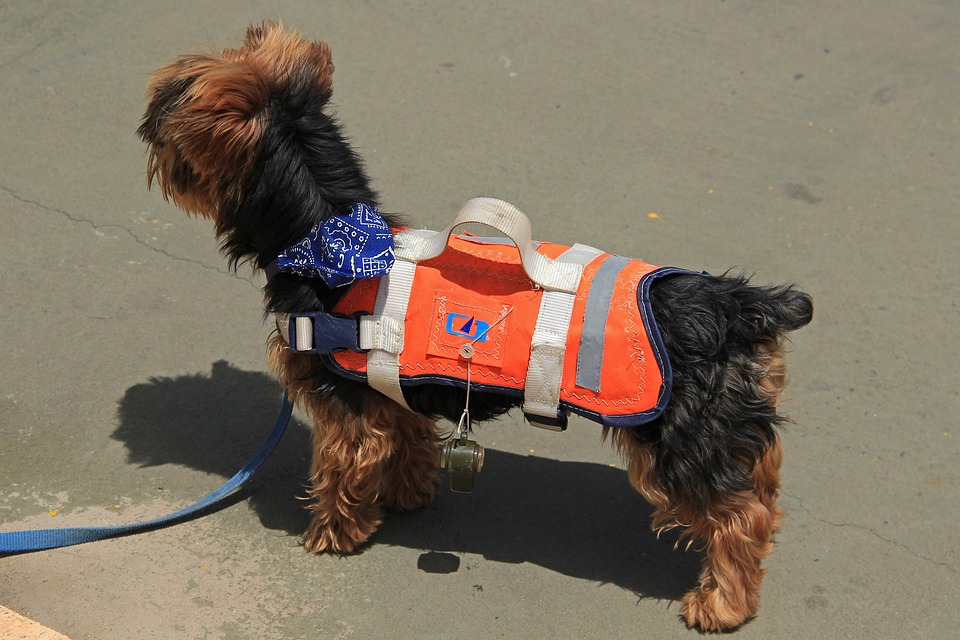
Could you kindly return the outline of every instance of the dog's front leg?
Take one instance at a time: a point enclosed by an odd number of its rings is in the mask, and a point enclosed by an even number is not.
[[[384,405],[390,401],[370,390],[369,397],[348,406],[338,398],[310,398],[307,409],[313,419],[313,456],[309,494],[312,501],[309,508],[313,515],[304,537],[305,548],[313,552],[350,553],[369,539],[381,522],[381,488],[385,462],[392,456],[394,445]]]
[[[319,388],[331,382],[317,379],[317,357],[292,352],[279,335],[274,334],[268,344],[267,356],[273,372],[286,388],[290,397],[309,414],[313,427],[313,451],[309,495],[312,518],[304,536],[305,547],[312,552],[349,553],[368,540],[381,522],[381,487],[386,461],[392,456],[397,445],[392,433],[390,406],[396,404],[369,388],[354,384],[344,386],[341,392],[320,393]]]

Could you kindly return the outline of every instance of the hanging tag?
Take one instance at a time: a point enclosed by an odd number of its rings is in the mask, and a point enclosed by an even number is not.
[[[468,342],[459,346],[458,352],[467,362],[467,384],[465,406],[455,432],[442,448],[441,455],[440,467],[448,469],[450,476],[451,490],[457,492],[472,492],[474,485],[474,477],[476,473],[482,470],[484,459],[484,448],[476,442],[469,439],[471,424],[469,412],[470,386],[470,362],[475,352],[472,343]]]

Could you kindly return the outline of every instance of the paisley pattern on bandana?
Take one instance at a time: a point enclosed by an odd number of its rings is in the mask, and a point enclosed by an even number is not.
[[[387,224],[375,208],[364,203],[355,203],[349,215],[333,217],[311,229],[310,233],[296,244],[283,251],[273,263],[267,267],[268,276],[281,272],[320,278],[330,287],[338,287],[353,283],[356,279],[382,277],[388,273],[395,260],[392,234]]]

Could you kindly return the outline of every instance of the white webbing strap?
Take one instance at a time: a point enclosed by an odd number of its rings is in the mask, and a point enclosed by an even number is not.
[[[421,233],[402,232],[395,236],[395,253],[397,257],[414,262],[419,262],[439,256],[446,248],[450,235],[457,226],[470,223],[484,224],[498,230],[509,238],[519,249],[523,266],[530,279],[543,288],[575,294],[582,274],[583,264],[554,260],[537,252],[532,240],[532,232],[529,220],[520,209],[504,201],[492,198],[474,198],[466,203],[455,217],[451,225],[440,231]]]
[[[296,351],[301,352],[310,352],[314,347],[314,335],[313,320],[309,317],[295,317],[294,323]],[[290,313],[274,312],[276,325],[284,341],[289,345],[295,344],[290,335]]]
[[[364,350],[382,350],[391,353],[399,354],[403,350],[404,326],[403,321],[392,317],[379,315],[368,315],[359,317],[359,347]]]
[[[543,416],[552,420],[557,418],[559,410],[559,398],[567,336],[579,281],[579,277],[572,293],[548,290],[544,292],[531,342],[531,352],[524,388],[523,412],[527,414]],[[604,252],[586,245],[576,244],[557,258],[555,262],[579,265],[581,275],[584,266]]]
[[[388,275],[381,278],[372,316],[367,320],[361,319],[361,348],[373,347],[367,354],[367,379],[370,386],[409,410],[400,386],[399,375],[399,356],[403,349],[404,322],[417,264],[398,258]]]

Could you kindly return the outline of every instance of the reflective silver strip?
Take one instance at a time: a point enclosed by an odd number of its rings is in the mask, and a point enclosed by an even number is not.
[[[602,262],[591,283],[584,314],[583,327],[578,352],[576,379],[576,385],[596,392],[600,391],[604,341],[607,320],[615,286],[619,275],[631,260],[621,256],[611,256]]]

